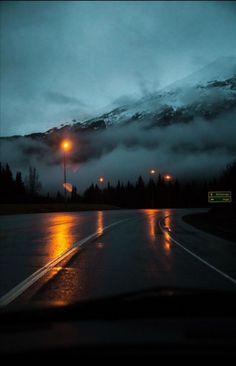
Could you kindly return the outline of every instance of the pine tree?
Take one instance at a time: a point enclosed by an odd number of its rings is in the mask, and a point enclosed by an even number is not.
[[[14,181],[12,173],[10,168],[8,164],[6,164],[5,168],[1,164],[1,171],[0,169],[1,179],[0,189],[1,197],[1,202],[13,202],[14,200],[15,192]]]
[[[24,181],[23,183],[21,172],[17,172],[16,174],[15,183],[15,191],[17,196],[19,197],[23,197],[25,194],[25,190]]]
[[[76,186],[73,185],[72,188],[71,196],[71,200],[72,202],[76,202],[77,200],[77,195],[78,197],[77,193],[77,189]]]
[[[40,191],[42,186],[40,181],[39,179],[39,175],[36,168],[31,166],[29,168],[29,173],[25,180],[26,185],[29,195],[33,197],[38,195]]]

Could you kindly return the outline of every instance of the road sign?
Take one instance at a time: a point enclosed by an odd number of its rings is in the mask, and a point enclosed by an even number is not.
[[[211,203],[231,203],[232,201],[232,192],[230,191],[209,191],[208,194],[208,202]]]

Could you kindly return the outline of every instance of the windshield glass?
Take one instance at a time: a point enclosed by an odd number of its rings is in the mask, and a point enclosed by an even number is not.
[[[235,50],[236,28],[236,10],[234,2],[156,2],[151,1],[129,2],[50,2],[1,2],[1,71],[0,242],[0,306],[4,307],[69,305],[78,302],[151,289],[176,289],[186,291],[236,291],[236,208],[235,204],[236,170],[236,55]]]

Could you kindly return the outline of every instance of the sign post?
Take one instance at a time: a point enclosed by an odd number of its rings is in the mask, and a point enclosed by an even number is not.
[[[208,203],[231,203],[232,201],[232,192],[230,191],[209,191],[208,194]]]

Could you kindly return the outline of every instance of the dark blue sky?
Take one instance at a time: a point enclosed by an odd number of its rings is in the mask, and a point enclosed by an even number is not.
[[[75,118],[85,119],[96,113],[110,109],[130,99],[137,98],[164,86],[193,72],[210,62],[221,56],[236,55],[236,5],[232,2],[126,2],[27,2],[1,2],[1,135],[22,134],[45,130]]]

